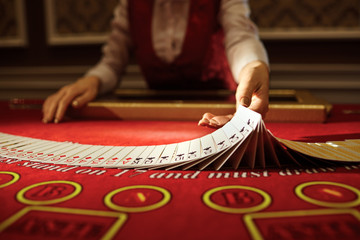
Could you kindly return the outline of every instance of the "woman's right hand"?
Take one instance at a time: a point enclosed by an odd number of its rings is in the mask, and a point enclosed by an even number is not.
[[[100,78],[93,76],[87,76],[76,81],[75,83],[67,85],[63,87],[57,92],[49,96],[45,101],[42,108],[43,114],[43,122],[46,123],[55,122],[53,123],[58,123],[63,120],[66,110],[70,104],[75,108],[79,108],[83,106],[92,100],[97,96],[100,84]]]

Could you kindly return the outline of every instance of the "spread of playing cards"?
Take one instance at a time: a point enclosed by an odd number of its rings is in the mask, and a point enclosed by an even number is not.
[[[327,163],[336,161],[345,162],[360,162],[360,139],[321,143],[313,143],[297,142],[276,138],[267,130],[260,114],[240,106],[232,119],[220,129],[200,138],[173,144],[145,146],[114,146],[88,145],[70,142],[59,142],[23,137],[0,133],[0,156],[36,162],[83,166],[115,168],[158,169],[156,168],[171,169],[179,168],[183,170],[194,168],[202,170],[207,169],[220,169],[226,167],[237,169],[241,167],[248,167],[252,168],[259,167],[280,167],[285,165],[294,164],[298,165]]]

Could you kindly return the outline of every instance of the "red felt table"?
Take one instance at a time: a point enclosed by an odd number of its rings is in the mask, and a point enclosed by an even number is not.
[[[322,167],[271,169],[249,169],[221,171],[195,171],[129,170],[63,166],[56,168],[13,159],[1,158],[0,163],[0,239],[74,239],[78,238],[95,239],[107,238],[122,239],[302,239],[355,239],[360,237],[360,164],[332,167]],[[78,142],[84,144],[96,144],[117,146],[167,144],[198,138],[215,130],[198,126],[196,122],[88,120],[70,120],[60,124],[42,124],[40,110],[10,110],[5,102],[0,105],[0,132],[49,140]],[[316,142],[360,138],[360,122],[359,105],[335,105],[326,123],[266,123],[267,128],[277,137],[293,140]],[[350,114],[343,110],[352,110]]]

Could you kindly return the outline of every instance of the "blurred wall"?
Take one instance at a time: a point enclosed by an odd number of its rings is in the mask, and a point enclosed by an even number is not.
[[[101,47],[109,31],[112,12],[117,0],[8,0],[0,0],[0,98],[19,97],[43,97],[81,76],[87,69],[98,61],[101,55]],[[260,36],[268,51],[271,64],[271,88],[309,89],[316,95],[335,103],[347,102],[360,104],[360,0],[250,0],[252,18],[259,28]],[[144,87],[144,83],[133,60],[121,87]]]

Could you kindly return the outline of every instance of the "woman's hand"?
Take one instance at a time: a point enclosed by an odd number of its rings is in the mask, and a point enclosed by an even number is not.
[[[43,122],[46,123],[53,122],[57,123],[61,121],[64,117],[66,110],[70,104],[75,108],[79,108],[83,106],[92,100],[97,96],[100,83],[100,78],[93,76],[88,76],[78,80],[74,83],[63,87],[57,92],[47,98],[44,103],[42,108],[43,114]]]
[[[205,113],[202,118],[199,122],[198,125],[201,126],[211,127],[215,128],[219,128],[221,127],[231,120],[233,116],[233,114],[231,114],[223,116],[217,116],[211,113]]]
[[[239,84],[236,91],[236,100],[237,106],[241,105],[248,108],[261,114],[263,118],[264,118],[268,110],[269,100],[269,72],[268,68],[266,64],[260,61],[254,61],[245,66],[241,72],[239,78]]]
[[[236,91],[236,106],[241,105],[248,108],[261,114],[263,118],[264,118],[268,110],[269,100],[269,73],[268,68],[266,64],[260,61],[254,61],[245,66],[241,72],[239,78],[239,84]],[[216,116],[210,113],[205,113],[199,123],[200,126],[207,126],[212,127],[219,128],[226,124],[233,116],[232,114],[224,116]]]

